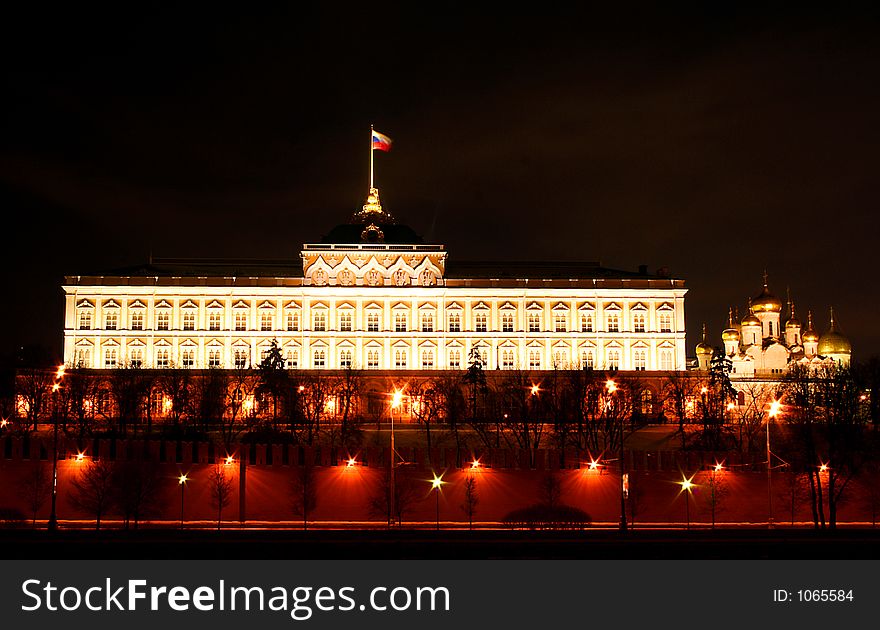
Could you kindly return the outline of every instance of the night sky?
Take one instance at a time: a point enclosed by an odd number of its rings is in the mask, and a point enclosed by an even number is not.
[[[688,281],[689,354],[705,320],[716,346],[731,304],[745,313],[747,297],[758,294],[765,267],[772,291],[783,298],[789,286],[802,321],[811,307],[821,333],[831,304],[859,360],[880,352],[876,255],[878,228],[877,177],[880,103],[878,21],[871,15],[728,13],[668,15],[631,10],[625,15],[557,12],[551,16],[470,13],[460,7],[443,14],[349,12],[335,5],[329,12],[219,13],[175,10],[160,14],[85,12],[5,15],[0,32],[3,73],[0,130],[0,200],[4,218],[1,353],[35,342],[60,352],[62,320],[61,276],[145,262],[151,250],[156,257],[297,257],[301,243],[317,240],[361,205],[369,182],[369,123],[396,140],[391,154],[376,153],[376,177],[386,209],[461,260],[598,260],[611,268],[664,267]]]

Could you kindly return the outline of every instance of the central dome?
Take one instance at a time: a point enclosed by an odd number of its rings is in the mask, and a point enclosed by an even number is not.
[[[335,227],[325,236],[321,239],[321,243],[330,244],[356,244],[360,243],[379,244],[423,244],[423,240],[413,229],[408,226],[398,223],[394,217],[383,209],[380,201],[379,190],[375,188],[371,188],[362,209],[354,213],[348,224],[341,224]]]
[[[765,281],[762,292],[752,300],[751,309],[753,313],[760,313],[764,312],[775,313],[781,313],[783,307],[782,302],[778,297],[769,292],[768,286]]]

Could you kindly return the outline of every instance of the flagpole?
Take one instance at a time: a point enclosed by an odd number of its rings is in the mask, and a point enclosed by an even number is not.
[[[370,151],[370,189],[374,188],[373,187],[374,172],[373,165],[373,154],[374,152],[372,146],[373,131],[374,129],[371,123],[371,128]]]

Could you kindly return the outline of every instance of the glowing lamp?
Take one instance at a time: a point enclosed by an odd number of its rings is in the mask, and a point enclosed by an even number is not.
[[[60,379],[64,377],[65,371],[65,367],[64,365],[60,365],[57,369],[56,374],[56,379]]]
[[[701,389],[701,394],[705,394],[704,395],[708,393],[708,388],[704,386]]]
[[[234,457],[231,455],[227,455],[227,457],[225,459],[225,465],[232,465],[234,462]]]
[[[591,459],[591,460],[588,465],[588,469],[591,470],[597,470],[599,466],[599,462],[597,460]]]
[[[80,452],[79,451],[75,457],[75,458],[77,462],[82,462],[84,459],[84,453]]]
[[[679,482],[682,488],[682,491],[686,491],[690,492],[694,484],[692,483],[691,479],[687,478],[684,478],[682,482]]]
[[[618,389],[616,384],[613,380],[609,379],[606,383],[606,388],[609,393],[613,393],[614,392]]]
[[[347,461],[346,463],[346,467],[351,468],[349,467],[354,467],[356,464],[356,460],[354,457],[350,457]]]
[[[401,405],[403,396],[401,391],[395,389],[392,395],[392,399],[391,406],[394,409],[398,409]]]
[[[60,387],[60,386],[58,383],[54,383],[52,387],[52,391],[55,392],[59,391]]]
[[[301,384],[298,388],[298,392],[302,393],[305,389],[306,388],[302,385]]]
[[[478,459],[474,459],[471,463],[470,468],[472,469],[476,469],[480,468],[481,464],[479,460]]]
[[[0,428],[4,428],[9,424],[7,419],[3,418],[5,419],[0,420]]]
[[[181,474],[178,479],[179,486],[185,484],[188,480],[188,478],[186,474]]]
[[[723,465],[720,463],[716,463],[714,469],[715,472],[721,472],[723,469]]]
[[[434,473],[434,477],[431,481],[432,486],[432,490],[439,490],[444,483],[445,483],[442,479],[442,475],[438,476]]]
[[[819,470],[821,472],[827,472],[828,468],[827,464],[824,463],[820,465]]]
[[[770,417],[776,417],[779,413],[781,408],[781,404],[778,400],[774,400],[770,405],[769,413]]]
[[[530,389],[531,394],[532,396],[536,396],[540,390],[539,386],[537,385],[532,385]]]

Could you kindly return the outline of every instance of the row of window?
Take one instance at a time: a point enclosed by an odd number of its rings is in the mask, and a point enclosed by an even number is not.
[[[328,330],[328,319],[326,310],[315,310],[313,314],[312,329],[319,332]],[[409,332],[409,316],[407,312],[396,312],[393,318],[393,331],[398,332]],[[567,313],[558,313],[553,316],[551,332],[568,332],[569,318]],[[353,331],[353,312],[341,311],[338,315],[339,330],[344,333]],[[659,332],[673,332],[673,318],[671,312],[662,312],[657,315]],[[527,332],[542,332],[542,314],[529,312],[527,319]],[[452,332],[462,332],[462,318],[460,313],[452,312],[447,316],[447,331]],[[488,332],[488,313],[477,312],[474,316],[473,332]],[[620,317],[617,312],[606,313],[605,328],[606,332],[620,332]],[[433,313],[421,313],[419,320],[419,331],[434,332],[435,320]],[[275,314],[264,313],[259,316],[259,331],[275,331]],[[170,331],[171,320],[169,311],[156,313],[155,330]],[[380,324],[380,312],[368,311],[366,318],[366,331],[378,333]],[[296,331],[300,329],[300,312],[287,312],[284,323],[287,331]],[[594,332],[594,319],[592,313],[583,313],[579,318],[579,332]],[[245,331],[249,329],[248,313],[234,313],[233,331]],[[130,314],[130,330],[145,330],[144,312],[135,311]],[[107,311],[104,315],[104,330],[117,330],[119,324],[117,311]],[[208,319],[208,331],[218,331],[222,330],[222,316],[220,312],[210,312]],[[92,329],[92,312],[82,308],[79,313],[79,330]],[[184,312],[182,320],[182,331],[196,331],[196,313]],[[646,332],[646,315],[639,313],[632,316],[632,332]],[[501,313],[501,332],[514,332],[514,313]]]
[[[251,368],[250,350],[246,348],[234,348],[232,358],[232,365],[237,368]],[[117,348],[105,348],[103,358],[103,368],[114,368],[120,366],[120,356]],[[409,350],[396,348],[393,353],[393,368],[400,369],[409,369]],[[660,349],[659,354],[659,370],[670,371],[674,369],[673,350]],[[632,370],[647,370],[647,350],[635,349],[632,355]],[[180,350],[180,366],[187,368],[196,367],[196,351],[190,347]],[[621,352],[610,348],[606,353],[605,369],[621,369]],[[311,368],[327,368],[327,351],[324,347],[313,350]],[[432,369],[436,367],[434,349],[424,349],[419,355],[421,369]],[[462,352],[456,348],[447,351],[447,368],[452,369],[462,369]],[[515,351],[508,349],[500,351],[500,369],[515,369]],[[172,367],[169,349],[157,349],[155,353],[155,368]],[[209,348],[206,355],[206,367],[222,367],[221,349]],[[527,356],[529,369],[542,369],[542,350],[530,349]],[[133,367],[145,367],[143,349],[134,348],[129,350],[129,364]],[[353,352],[349,349],[341,349],[339,355],[338,367],[343,368],[354,367]],[[368,349],[366,355],[366,368],[380,368],[380,353],[378,349]],[[299,350],[290,348],[285,355],[286,368],[299,369]],[[582,350],[580,357],[580,367],[596,368],[593,350]],[[91,366],[91,350],[86,348],[77,350],[76,365]],[[553,368],[568,367],[568,352],[556,351],[553,356]],[[488,365],[486,348],[477,348],[482,364]],[[267,355],[264,349],[261,359]]]

